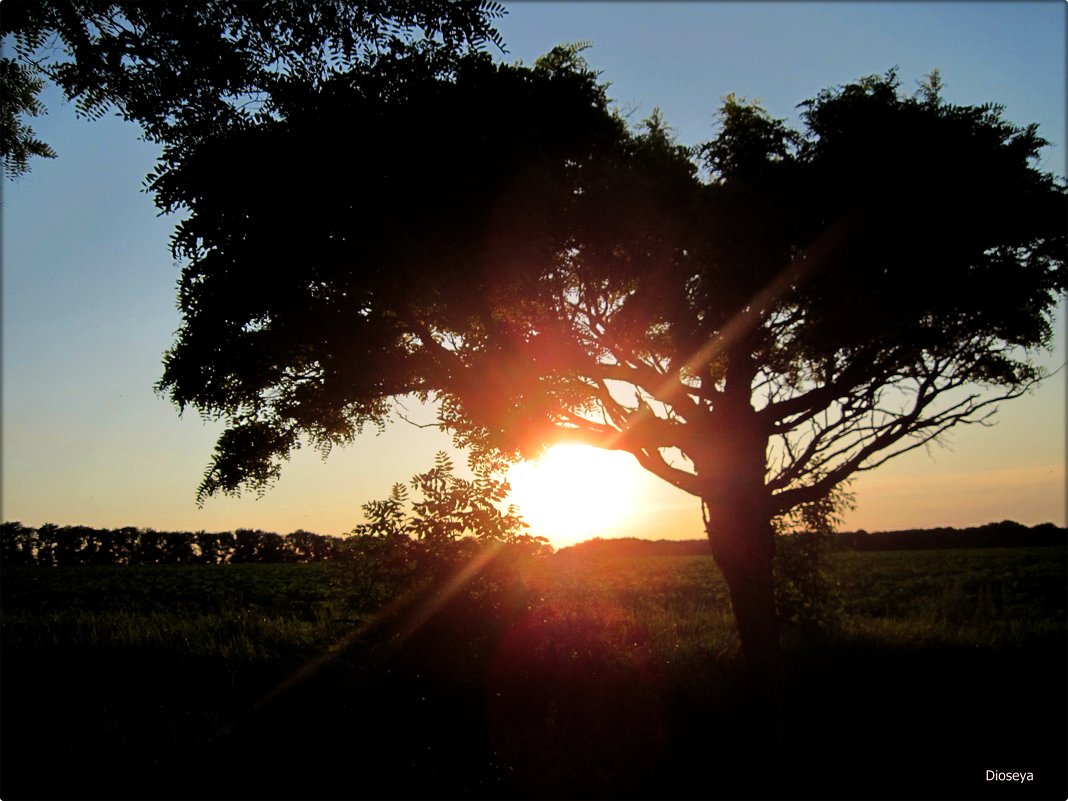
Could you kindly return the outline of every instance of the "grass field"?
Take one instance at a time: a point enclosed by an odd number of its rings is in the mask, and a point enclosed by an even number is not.
[[[551,558],[528,564],[488,565],[467,582],[416,581],[405,587],[384,587],[380,577],[344,564],[26,568],[4,570],[0,590],[3,673],[2,798],[622,798],[1064,798],[1068,793],[1066,773],[1066,555],[1064,547],[833,553],[828,564],[841,604],[840,627],[821,636],[786,631],[785,699],[778,729],[747,686],[725,587],[710,558],[693,556]],[[1030,782],[987,782],[986,770],[1033,772]]]

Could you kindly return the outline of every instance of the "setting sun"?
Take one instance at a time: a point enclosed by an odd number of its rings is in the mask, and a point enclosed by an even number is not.
[[[508,474],[512,490],[510,498],[530,526],[530,533],[547,537],[555,546],[560,547],[595,537],[609,535],[613,527],[635,511],[634,502],[640,472],[629,454],[578,445],[559,445],[551,448],[537,460],[514,465]]]

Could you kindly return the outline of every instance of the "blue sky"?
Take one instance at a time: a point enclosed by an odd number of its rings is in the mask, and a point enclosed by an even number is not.
[[[429,466],[435,451],[449,443],[442,434],[398,424],[381,437],[370,435],[324,462],[309,449],[295,455],[278,486],[263,498],[211,499],[202,510],[194,506],[195,491],[220,427],[189,414],[183,419],[151,390],[179,319],[174,300],[178,271],[167,251],[174,218],[160,218],[141,184],[158,151],[138,138],[138,129],[113,118],[88,123],[50,92],[48,115],[33,122],[38,134],[60,153],[55,161],[37,161],[28,177],[3,185],[3,472],[2,517],[23,522],[218,530],[238,527],[342,533],[357,523],[361,502],[387,495],[391,484]],[[796,105],[824,88],[894,67],[909,90],[935,67],[941,71],[947,99],[960,103],[1001,102],[1014,123],[1036,122],[1050,142],[1042,166],[1065,174],[1065,2],[1029,3],[510,3],[500,28],[510,51],[500,58],[528,63],[560,42],[590,41],[586,57],[611,85],[610,95],[636,123],[658,106],[683,144],[711,139],[720,98],[731,92],[760,100],[773,115],[796,121]],[[947,448],[910,454],[857,482],[858,507],[846,525],[874,529],[912,526],[971,525],[998,519],[1064,523],[1065,381],[1063,372],[1032,396],[1005,406],[996,428],[956,431]],[[691,537],[702,535],[697,502],[650,481],[641,486],[646,512],[616,534]],[[1065,361],[1062,317],[1057,351],[1045,360],[1053,369]]]

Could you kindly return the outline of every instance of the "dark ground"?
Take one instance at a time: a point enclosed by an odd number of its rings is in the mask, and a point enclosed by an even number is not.
[[[1,796],[7,801],[26,798],[115,799],[519,798],[962,799],[1064,798],[1068,796],[1067,659],[1063,637],[1011,647],[917,646],[844,638],[788,646],[782,728],[748,692],[737,660],[725,659],[702,677],[681,676],[638,659],[623,659],[597,640],[568,633],[547,640],[537,622],[500,614],[489,624],[479,601],[461,597],[399,646],[382,634],[353,646],[280,693],[271,692],[308,662],[299,649],[246,669],[135,646],[106,649],[52,645],[3,651]],[[986,770],[1032,772],[1035,780],[1023,784],[986,781]]]

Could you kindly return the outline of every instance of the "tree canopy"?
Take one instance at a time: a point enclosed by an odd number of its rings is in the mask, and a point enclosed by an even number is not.
[[[1011,125],[996,106],[962,107],[944,103],[931,83],[917,96],[904,96],[893,73],[822,92],[804,105],[803,132],[734,97],[725,100],[718,136],[699,148],[680,147],[657,117],[635,132],[611,109],[603,87],[573,52],[562,48],[530,69],[467,58],[453,79],[404,67],[350,73],[280,101],[284,120],[214,138],[152,185],[163,208],[190,209],[175,238],[175,253],[186,260],[179,297],[185,318],[160,385],[174,401],[229,420],[202,492],[265,486],[303,436],[321,447],[348,442],[366,425],[386,422],[394,399],[411,393],[440,402],[441,423],[476,451],[530,454],[549,441],[566,437],[632,452],[645,468],[702,498],[744,451],[757,458],[772,515],[817,499],[851,475],[931,440],[956,423],[983,421],[997,400],[1023,392],[1041,375],[1028,356],[1050,342],[1053,309],[1064,286],[1064,185],[1033,167],[1043,142],[1034,128]]]
[[[205,0],[177,3],[106,0],[5,0],[0,11],[0,33],[14,49],[0,60],[0,86],[3,90],[3,160],[10,177],[27,173],[31,156],[55,156],[22,118],[42,111],[37,96],[46,79],[55,82],[82,115],[95,119],[111,110],[141,125],[147,139],[166,144],[169,160],[177,157],[192,145],[225,129],[250,125],[275,116],[274,95],[291,83],[315,85],[354,66],[415,55],[443,69],[458,52],[488,44],[503,45],[491,22],[503,14],[503,6],[490,0],[260,0]]]
[[[943,101],[936,75],[908,96],[893,72],[825,90],[803,103],[800,130],[735,96],[725,98],[715,137],[699,147],[678,145],[658,113],[634,129],[613,109],[604,86],[574,46],[558,48],[531,66],[497,64],[483,54],[468,54],[444,72],[417,58],[382,60],[313,82],[292,82],[273,95],[273,117],[209,136],[151,177],[160,208],[187,210],[174,238],[174,254],[184,262],[179,298],[183,321],[158,386],[173,402],[226,422],[199,495],[268,487],[292,450],[307,442],[324,449],[351,442],[365,426],[385,426],[397,401],[409,396],[436,403],[439,424],[476,457],[490,461],[533,455],[549,443],[568,440],[628,451],[647,470],[699,499],[714,555],[727,580],[745,652],[759,673],[774,674],[779,639],[771,579],[775,529],[786,516],[818,517],[852,476],[938,438],[954,425],[986,422],[998,402],[1022,394],[1043,377],[1032,356],[1051,342],[1054,309],[1065,290],[1065,183],[1035,166],[1043,142],[1035,127],[1010,124],[998,105],[960,106]]]

